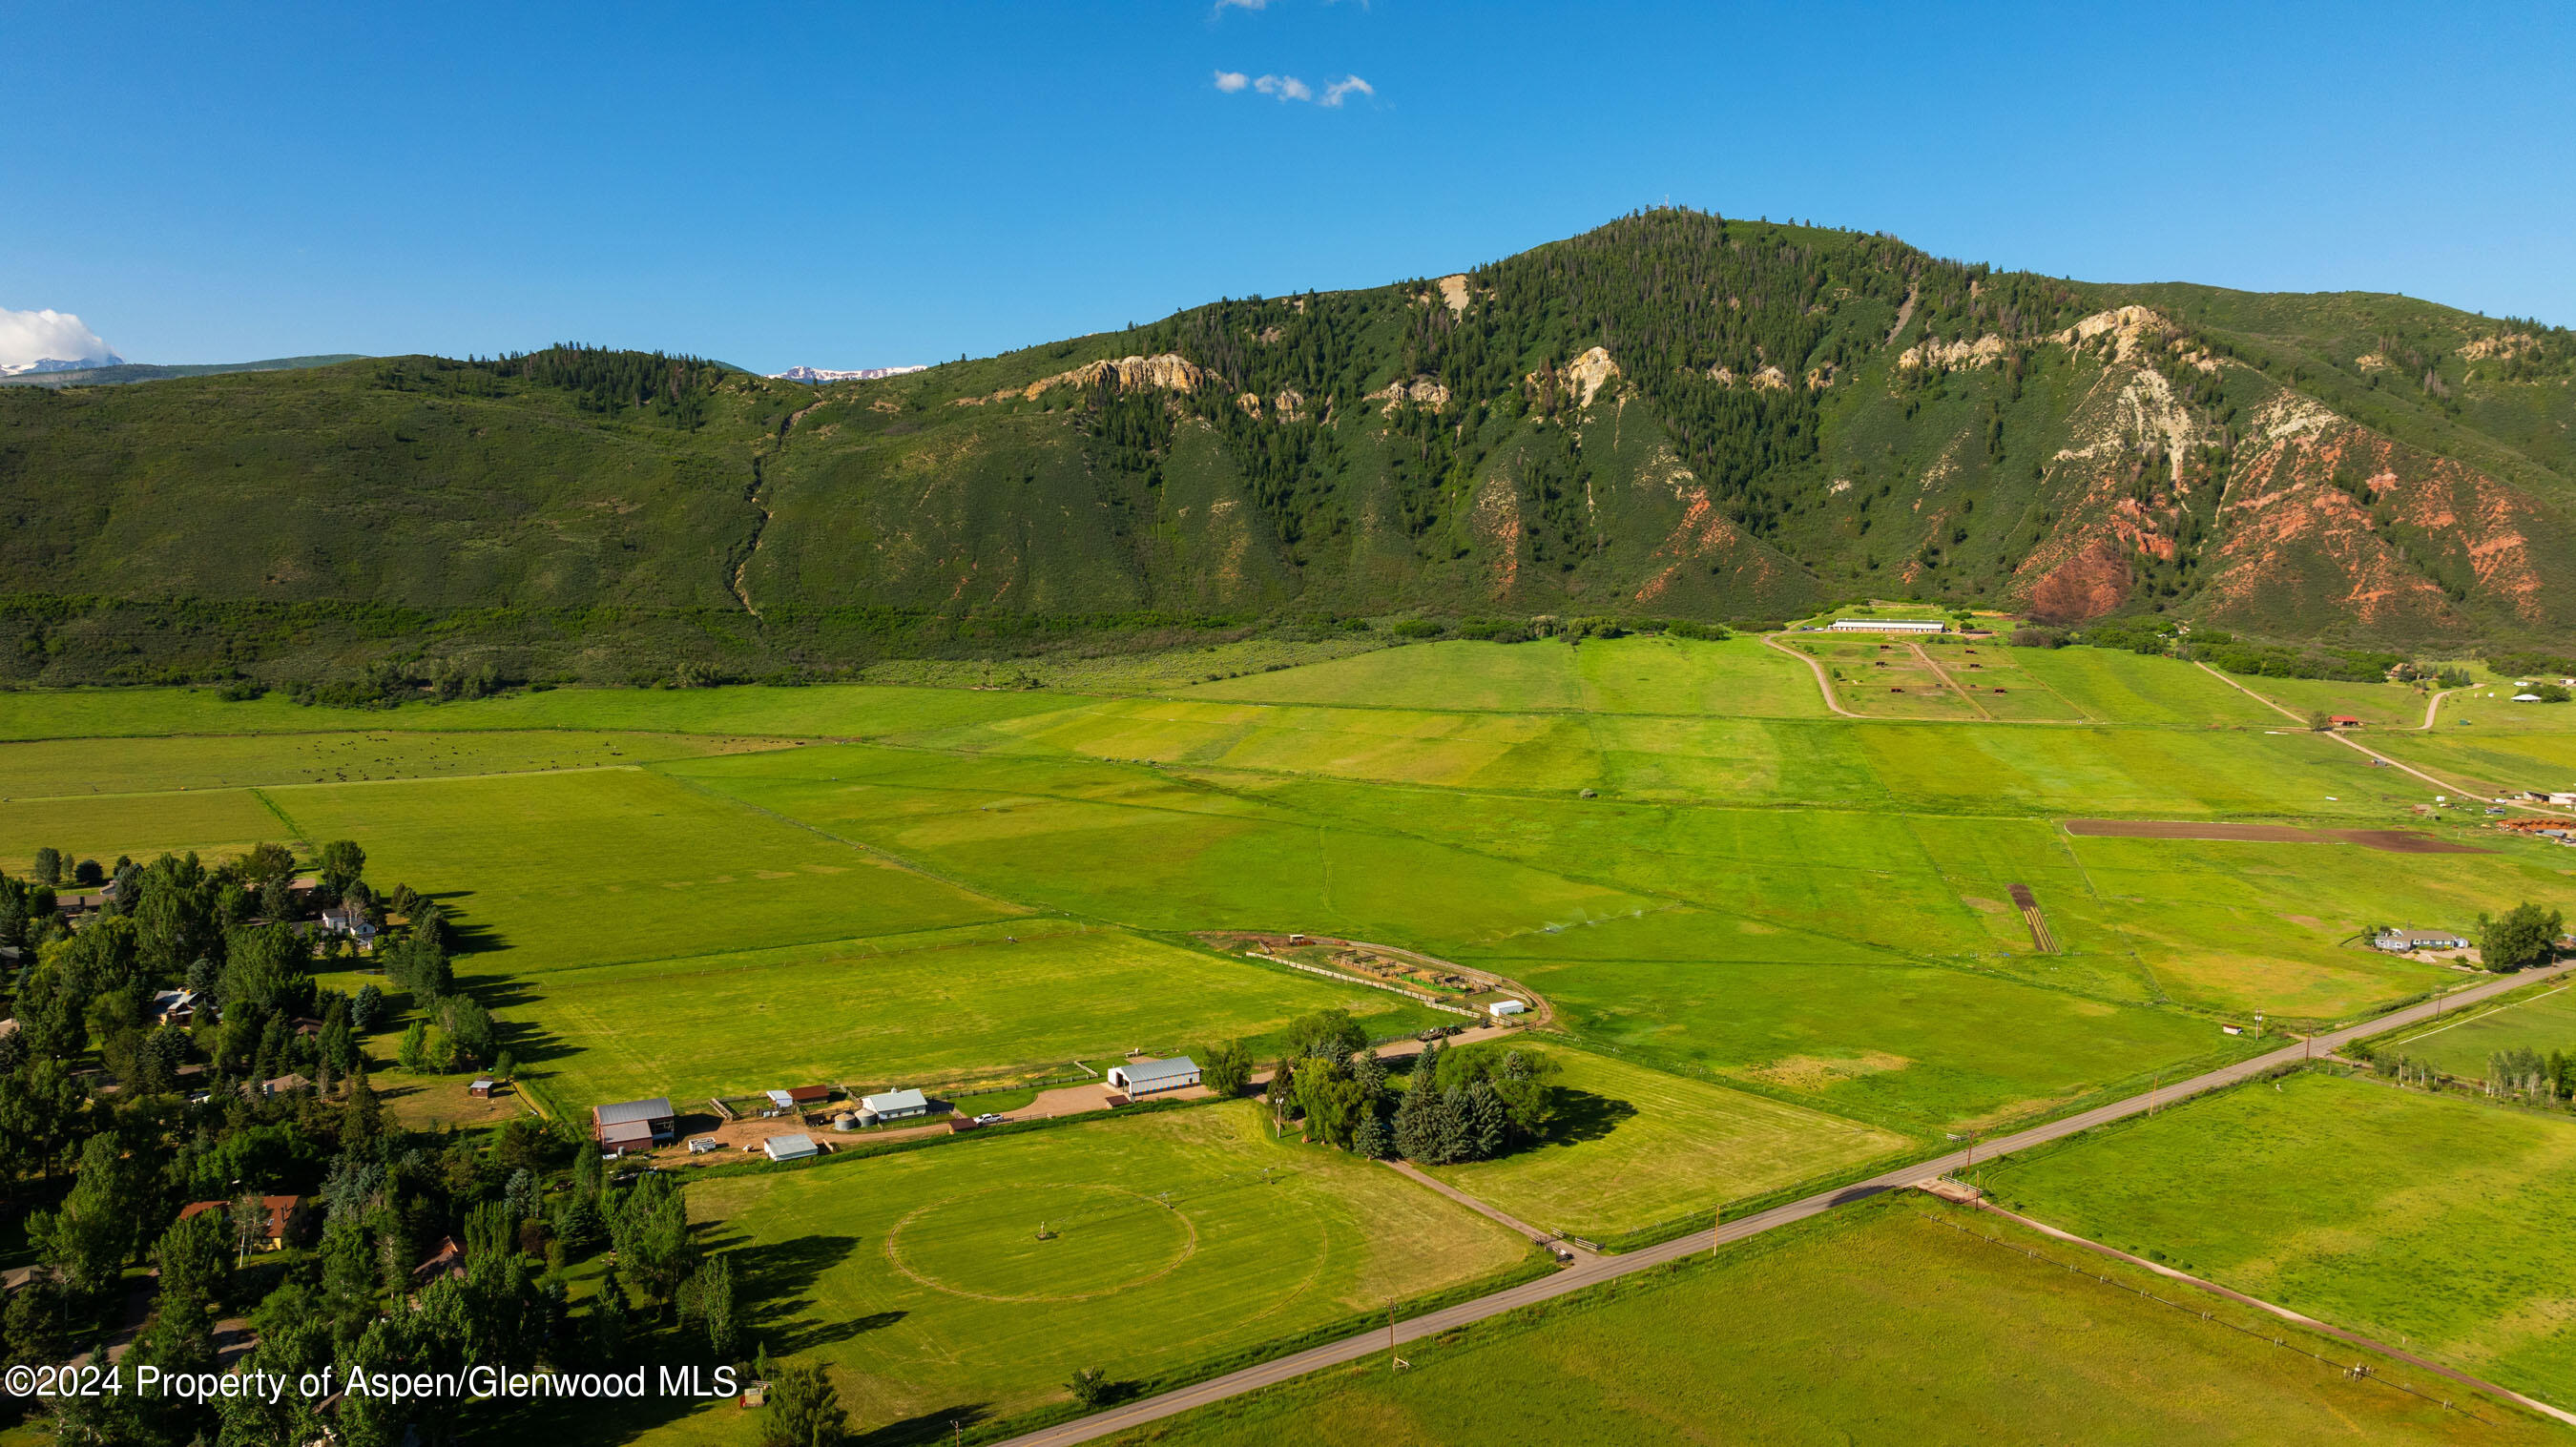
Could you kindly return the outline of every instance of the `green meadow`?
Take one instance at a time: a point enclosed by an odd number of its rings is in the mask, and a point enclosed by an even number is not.
[[[1452,641],[1388,649],[1307,667],[1199,685],[1180,691],[1181,697],[1273,703],[1428,709],[1447,711],[1822,717],[1827,714],[1805,667],[1745,636],[1712,643],[1663,637],[1630,637],[1571,646],[1560,643],[1506,644]]]
[[[1324,1148],[1272,1142],[1257,1106],[1244,1103],[1085,1123],[792,1172],[750,1174],[691,1185],[687,1203],[707,1248],[732,1255],[744,1301],[760,1303],[746,1330],[776,1353],[824,1362],[860,1436],[898,1424],[976,1423],[1064,1401],[1074,1371],[1099,1367],[1117,1382],[1146,1382],[1329,1324],[1363,1325],[1387,1305],[1519,1268],[1531,1251],[1514,1233],[1383,1168]],[[720,1402],[639,1437],[645,1443],[740,1442],[739,1412]]]
[[[2425,1061],[2447,1074],[2466,1080],[2484,1080],[2492,1054],[2524,1048],[2546,1056],[2552,1053],[2576,1053],[2576,995],[2568,984],[2552,984],[2511,997],[2502,1003],[2485,1004],[2373,1043],[2380,1052]]]
[[[680,734],[583,733],[566,731],[410,732],[381,731],[124,738],[105,748],[90,739],[21,742],[0,749],[0,802],[70,796],[439,777],[629,766],[741,749],[788,746],[773,740]]]
[[[947,1078],[1272,1031],[1295,1013],[1343,1002],[1391,1035],[1430,1018],[1396,997],[1284,974],[1177,942],[1206,929],[1304,930],[1407,946],[1489,967],[1545,993],[1575,1036],[1682,1090],[1725,1086],[1914,1139],[1994,1127],[2253,1048],[2220,1020],[2348,1018],[2426,989],[2441,972],[2352,947],[2368,923],[2469,924],[2478,912],[2565,890],[2554,849],[2484,832],[2489,854],[2394,856],[2347,845],[2074,838],[2065,818],[2251,819],[2347,826],[2411,825],[2424,787],[2330,740],[2267,724],[2261,704],[2190,664],[2101,650],[1892,643],[1884,655],[1950,698],[1931,718],[1832,718],[1803,662],[1754,639],[1627,638],[1581,644],[1416,643],[1183,686],[1171,670],[1116,670],[1125,696],[883,685],[677,690],[562,689],[465,702],[348,711],[174,689],[0,694],[0,823],[0,868],[18,870],[44,844],[94,858],[358,838],[375,881],[436,892],[462,930],[461,975],[487,996],[558,1100],[759,1089],[793,1076],[874,1083]],[[1634,1201],[1531,1197],[1607,1231],[1689,1197],[1767,1189],[1758,1149],[1669,1192],[1640,1172]],[[1803,639],[1848,671],[1880,672],[1874,639]],[[2042,953],[2009,900],[2016,883],[2036,892],[2057,947]]]
[[[554,1071],[553,1093],[570,1104],[662,1094],[689,1101],[821,1081],[872,1089],[945,1083],[995,1070],[1115,1057],[1130,1051],[1186,1053],[1213,1039],[1265,1039],[1297,1015],[1328,1006],[1347,1008],[1373,1036],[1410,1033],[1443,1018],[1392,993],[1348,987],[1113,930],[1040,919],[996,926],[551,972],[516,983],[513,1013],[544,1021],[555,1038],[520,1054]]]
[[[2213,1298],[2176,1311],[2095,1278],[2152,1288],[2156,1277],[2087,1256],[2082,1275],[2052,1263],[2068,1253],[2037,1235],[1907,1196],[1856,1205],[1666,1270],[1405,1346],[1409,1370],[1392,1374],[1380,1355],[1111,1439],[1125,1447],[1299,1447],[1324,1441],[1431,1447],[1460,1442],[1526,1447],[1582,1442],[2070,1442],[2164,1447],[2172,1443],[2533,1443],[2564,1440],[2562,1430],[2394,1361],[2373,1362],[2376,1380],[2348,1380],[2339,1368],[2355,1350]],[[2473,1423],[2437,1404],[2460,1400],[2483,1420]],[[2010,1241],[2006,1246],[1952,1228],[1951,1220]],[[2276,1336],[2333,1362],[2274,1346]]]
[[[1602,1242],[1718,1208],[1909,1148],[1909,1137],[1767,1098],[1584,1051],[1541,1051],[1559,1064],[1560,1115],[1548,1140],[1495,1159],[1439,1167],[1432,1174],[1534,1226]]]
[[[2576,1278],[2576,1241],[2564,1227],[2576,1214],[2576,1121],[2318,1072],[2232,1090],[1980,1169],[1976,1178],[2008,1206],[2047,1222],[2416,1352],[2560,1406],[2576,1406],[2576,1318],[2568,1284]]]
[[[852,843],[747,810],[669,775],[634,768],[464,779],[294,786],[262,791],[303,841],[354,838],[366,843],[373,878],[407,882],[452,903],[477,942],[498,952],[475,959],[519,977],[574,966],[849,938],[970,923],[1025,913],[1022,908],[900,864]]]
[[[992,690],[837,684],[799,687],[739,686],[716,689],[567,688],[515,693],[478,700],[407,704],[398,708],[340,708],[298,705],[279,693],[239,702],[226,702],[212,689],[88,689],[0,693],[0,740],[332,732],[533,730],[713,733],[780,737],[845,738],[1061,709],[1068,695]]]

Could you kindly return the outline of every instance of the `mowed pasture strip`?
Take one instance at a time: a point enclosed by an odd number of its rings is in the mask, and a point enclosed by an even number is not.
[[[2277,1335],[2324,1356],[2350,1349],[2226,1302],[2207,1321],[2055,1264],[2065,1249],[2013,1226],[1966,1218],[2043,1259],[1953,1229],[1909,1198],[1855,1206],[1677,1266],[1403,1347],[1412,1369],[1391,1374],[1381,1359],[1355,1363],[1109,1439],[1126,1447],[1299,1447],[1319,1441],[1366,1441],[1394,1447],[1559,1447],[1566,1442],[1757,1441],[2078,1442],[2158,1447],[2177,1441],[2248,1444],[2305,1441],[2546,1443],[2560,1439],[2550,1425],[2482,1400],[2464,1401],[2486,1426],[2439,1407],[2457,1387],[2391,1361],[2373,1366],[2431,1398],[2345,1377],[2306,1354],[2272,1345]],[[2159,1277],[2085,1257],[2086,1265],[2129,1286],[2154,1289]],[[1832,1363],[1830,1389],[1818,1389],[1818,1362]]]
[[[462,733],[389,732],[137,737],[104,745],[92,740],[51,740],[0,744],[0,800],[199,790],[228,787],[491,775],[640,765],[668,759],[792,746],[785,740],[736,736],[594,733],[564,731]]]
[[[1527,1259],[1527,1245],[1500,1226],[1391,1172],[1332,1150],[1269,1142],[1256,1107],[1245,1103],[1077,1125],[877,1159],[860,1167],[740,1176],[689,1187],[691,1217],[710,1222],[707,1245],[732,1255],[751,1337],[824,1363],[862,1434],[900,1423],[1013,1415],[1063,1400],[1063,1384],[1076,1370],[1099,1366],[1115,1381],[1142,1381],[1386,1309],[1385,1304],[1485,1278]],[[723,1402],[641,1436],[640,1443],[735,1442],[741,1433],[739,1410]]]
[[[411,884],[447,902],[479,952],[461,959],[459,968],[527,975],[568,966],[696,953],[712,945],[761,947],[965,924],[1025,913],[1020,907],[884,863],[870,855],[646,771],[617,770],[485,779],[284,787],[270,792],[312,839],[356,838],[369,850],[371,879]]]
[[[2576,1121],[2309,1071],[2278,1085],[2253,1084],[2007,1161],[1976,1176],[2003,1204],[2080,1234],[2378,1338],[2555,1404],[2576,1403],[2576,1315],[2569,1314],[2566,1282],[2576,1275],[2576,1245],[2561,1226],[2576,1215]]]
[[[554,1076],[553,1092],[573,1105],[654,1095],[699,1099],[809,1083],[931,1085],[995,1072],[1126,1053],[1196,1051],[1212,1040],[1267,1036],[1298,1015],[1328,1007],[1347,1008],[1373,1034],[1406,1033],[1440,1018],[1388,992],[1349,987],[1108,929],[932,945],[889,953],[821,945],[752,954],[547,974],[522,981],[508,1016],[571,1047],[567,1055],[542,1046],[518,1052]]]
[[[1560,1115],[1549,1138],[1493,1160],[1438,1167],[1433,1174],[1468,1194],[1537,1225],[1599,1242],[1696,1215],[1908,1148],[1910,1137],[1770,1099],[1579,1050],[1531,1048],[1559,1063]]]

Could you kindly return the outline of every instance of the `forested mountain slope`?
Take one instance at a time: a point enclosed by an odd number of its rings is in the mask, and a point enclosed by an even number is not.
[[[2068,282],[1939,260],[1887,237],[1659,210],[1459,275],[1362,291],[1218,302],[1145,326],[877,381],[810,386],[662,356],[566,349],[487,362],[410,358],[122,387],[0,390],[0,557],[20,647],[0,654],[7,675],[42,680],[350,670],[382,657],[527,675],[827,670],[893,651],[1004,647],[1030,635],[1175,621],[1393,612],[1775,618],[1859,594],[1998,603],[2058,621],[2153,608],[2259,635],[2421,647],[2566,639],[2576,598],[2576,337],[2376,295],[2281,296]]]

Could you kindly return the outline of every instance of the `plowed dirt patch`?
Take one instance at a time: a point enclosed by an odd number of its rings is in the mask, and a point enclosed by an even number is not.
[[[2065,822],[2068,833],[2080,836],[2252,842],[2350,843],[2388,852],[2411,853],[2468,853],[2487,852],[2472,846],[2408,830],[2360,829],[2308,829],[2294,826],[2197,821],[2161,821],[2074,819]]]

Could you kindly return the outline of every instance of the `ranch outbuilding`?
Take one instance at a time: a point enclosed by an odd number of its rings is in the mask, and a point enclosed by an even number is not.
[[[1859,619],[1846,618],[1834,620],[1825,631],[1840,633],[1939,634],[1946,631],[1946,623],[1936,620]]]
[[[1111,1067],[1106,1074],[1107,1085],[1113,1090],[1122,1091],[1131,1102],[1147,1096],[1188,1088],[1200,1084],[1201,1070],[1190,1057],[1182,1056],[1162,1060],[1134,1061]]]
[[[871,1115],[877,1120],[897,1119],[927,1114],[929,1109],[928,1100],[920,1089],[909,1088],[862,1097],[860,1102],[863,1116]]]

